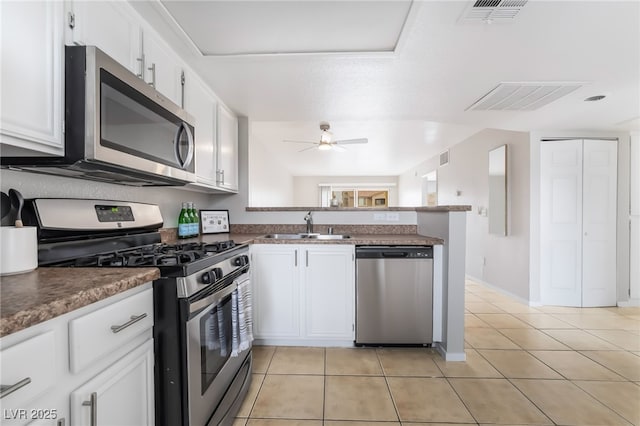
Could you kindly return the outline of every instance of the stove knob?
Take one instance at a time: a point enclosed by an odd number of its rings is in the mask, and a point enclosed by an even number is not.
[[[243,255],[236,257],[234,260],[234,265],[237,266],[244,266],[248,264],[249,260],[248,256],[244,255]]]
[[[215,278],[215,280],[218,280],[223,278],[223,272],[222,268],[221,268],[217,267],[219,268],[214,268],[211,272],[211,274],[213,274]]]
[[[215,281],[215,277],[212,277],[211,276],[211,272],[206,272],[202,274],[201,279],[202,283],[206,284],[210,284],[212,281]],[[213,278],[213,280],[212,279]]]

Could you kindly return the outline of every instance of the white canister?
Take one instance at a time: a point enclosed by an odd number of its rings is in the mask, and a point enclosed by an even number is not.
[[[23,273],[31,271],[37,268],[38,264],[37,227],[15,227],[5,226],[0,228],[0,275],[7,275]]]

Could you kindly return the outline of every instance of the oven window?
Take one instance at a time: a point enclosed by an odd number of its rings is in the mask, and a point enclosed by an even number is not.
[[[213,308],[205,315],[200,319],[201,374],[201,394],[204,394],[229,357],[232,349],[232,334],[231,311],[232,305],[231,300],[231,296],[227,296],[220,304]]]

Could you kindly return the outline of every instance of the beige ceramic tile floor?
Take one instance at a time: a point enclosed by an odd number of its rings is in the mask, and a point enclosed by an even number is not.
[[[494,425],[640,425],[640,308],[599,308],[531,307],[473,282],[466,281],[465,344],[467,358],[466,362],[445,362],[435,350],[427,348],[344,348],[254,347],[253,382],[234,425],[261,426],[341,426]]]

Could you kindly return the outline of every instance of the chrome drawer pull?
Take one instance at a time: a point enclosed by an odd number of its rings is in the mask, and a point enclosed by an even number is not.
[[[0,398],[3,398],[27,385],[31,383],[31,379],[32,378],[28,377],[12,385],[0,385]]]
[[[91,410],[90,415],[90,426],[97,426],[97,392],[92,392],[89,401],[85,401],[81,404],[84,406],[89,406]]]
[[[131,319],[127,322],[121,325],[117,325],[111,326],[111,329],[113,333],[117,333],[130,326],[137,322],[138,322],[147,317],[147,313],[144,313],[138,316],[131,316]]]

